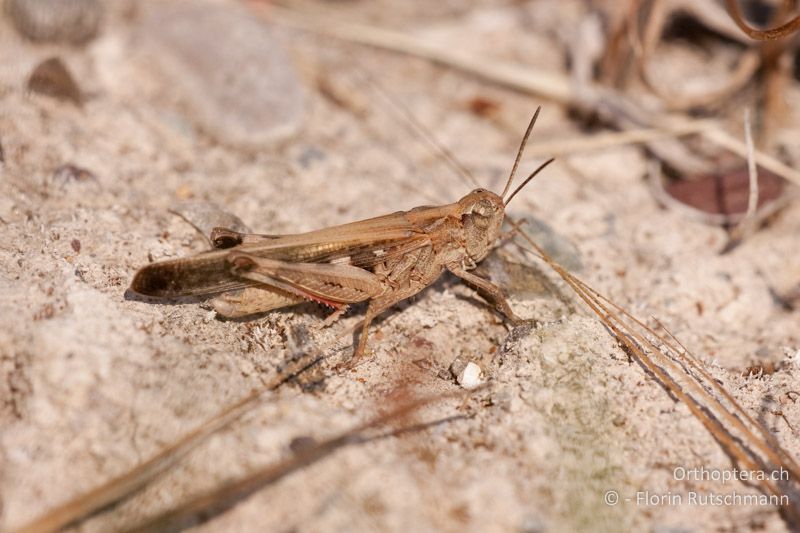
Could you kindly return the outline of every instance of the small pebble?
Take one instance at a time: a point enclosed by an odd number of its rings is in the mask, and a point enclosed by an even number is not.
[[[542,533],[548,531],[548,529],[543,521],[540,517],[533,515],[528,515],[524,517],[519,529],[519,533]]]
[[[65,188],[69,184],[75,182],[84,182],[92,180],[96,180],[96,176],[91,171],[73,164],[66,164],[60,166],[54,170],[49,180],[51,185],[61,189]]]
[[[103,16],[103,4],[98,0],[5,0],[6,11],[18,32],[24,36],[34,41],[49,42],[63,42],[73,44],[82,44],[93,38],[98,32]]]
[[[478,387],[484,382],[482,374],[483,374],[482,369],[476,364],[472,362],[468,362],[457,378],[458,383],[465,389],[470,390]]]
[[[182,202],[169,210],[185,220],[194,227],[208,240],[214,228],[219,227],[230,229],[234,231],[245,233],[249,233],[251,229],[237,216],[224,210],[216,204],[209,202]]]
[[[303,452],[316,445],[316,440],[310,436],[303,435],[301,436],[295,437],[290,441],[289,445],[289,449],[295,454]]]
[[[147,66],[154,65],[163,82],[188,109],[187,115],[198,128],[223,143],[245,149],[259,149],[285,140],[297,132],[302,122],[304,111],[303,89],[285,52],[273,39],[269,27],[261,23],[251,12],[238,5],[193,1],[157,8],[139,27],[136,45],[145,56]]]
[[[64,101],[69,101],[79,106],[83,104],[83,95],[77,83],[64,63],[57,57],[52,57],[42,62],[34,69],[29,78],[27,84],[27,89],[32,92],[55,98]]]

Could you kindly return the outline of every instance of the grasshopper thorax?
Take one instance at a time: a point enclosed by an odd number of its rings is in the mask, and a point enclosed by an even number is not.
[[[504,203],[501,197],[490,191],[483,189],[476,189],[465,196],[458,202],[464,234],[465,245],[467,254],[472,261],[479,262],[488,255],[501,233],[501,228],[504,217]]]

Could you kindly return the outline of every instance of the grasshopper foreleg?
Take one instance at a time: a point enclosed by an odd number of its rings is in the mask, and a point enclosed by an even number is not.
[[[369,331],[371,324],[376,317],[394,305],[405,299],[406,296],[398,297],[395,293],[391,293],[384,297],[371,300],[367,309],[358,343],[353,355],[350,365],[351,366],[362,358],[366,350]]]
[[[530,322],[527,320],[523,319],[515,314],[501,290],[501,289],[487,280],[469,272],[458,265],[449,265],[447,269],[473,287],[495,305],[496,309],[504,315],[515,325]]]

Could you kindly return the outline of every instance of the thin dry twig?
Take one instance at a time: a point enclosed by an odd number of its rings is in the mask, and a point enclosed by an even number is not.
[[[706,130],[720,127],[715,121],[707,120],[693,120],[680,125],[649,128],[632,129],[623,131],[611,131],[594,134],[590,136],[583,136],[559,140],[540,142],[526,149],[526,157],[537,157],[565,155],[600,150],[609,148],[635,144],[645,144],[670,138],[676,138],[699,133]]]
[[[767,30],[758,30],[751,27],[744,19],[737,0],[726,0],[726,6],[732,18],[739,28],[752,39],[764,41],[780,39],[793,33],[800,29],[800,15],[796,16],[790,21],[775,28]]]
[[[461,52],[399,32],[384,29],[370,25],[354,23],[339,19],[329,12],[319,13],[319,8],[314,7],[315,12],[301,13],[293,9],[279,7],[259,0],[251,2],[257,13],[273,22],[303,30],[334,37],[343,41],[361,44],[421,58],[445,66],[460,70],[524,92],[531,92],[564,104],[570,104],[575,98],[573,86],[568,79],[559,73],[523,68],[515,63],[481,57]]]
[[[116,503],[141,489],[162,473],[176,464],[191,451],[213,434],[223,429],[260,404],[269,393],[325,358],[324,353],[332,347],[328,346],[310,353],[303,354],[296,358],[259,388],[235,403],[224,408],[219,413],[162,450],[154,456],[121,475],[51,510],[18,529],[16,533],[38,533],[53,532],[85,519],[103,509]],[[333,343],[359,329],[363,325],[359,322],[338,334]]]
[[[771,146],[777,127],[785,122],[789,109],[786,97],[792,83],[794,68],[794,59],[798,48],[788,40],[761,42],[761,49],[763,80],[760,88],[762,103],[762,109],[759,136],[761,146]]]
[[[322,18],[312,13],[299,13],[293,10],[265,4],[260,1],[254,4],[259,14],[276,23],[335,37],[344,41],[358,43],[418,57],[472,74],[486,80],[526,93],[535,94],[560,103],[589,111],[612,110],[607,116],[623,129],[650,127],[676,126],[689,120],[683,117],[666,114],[658,110],[645,109],[615,91],[597,86],[591,86],[579,91],[561,74],[502,61],[466,54],[398,32],[360,24],[354,24],[329,17]],[[713,128],[699,132],[705,139],[744,158],[748,155],[746,146],[721,129]],[[761,151],[756,150],[755,155],[758,164],[791,182],[800,184],[800,173]]]
[[[170,510],[131,527],[125,531],[140,533],[175,531],[201,523],[231,508],[239,502],[261,489],[296,471],[319,461],[347,445],[362,444],[380,436],[368,436],[366,432],[389,424],[410,414],[429,404],[456,397],[466,397],[485,387],[480,387],[469,391],[461,390],[414,399],[406,401],[388,412],[380,414],[365,422],[300,450],[290,457],[267,465],[256,470],[237,480],[233,480],[205,493],[198,495]],[[423,430],[435,423],[415,424],[410,427],[393,431],[391,435]],[[454,420],[452,416],[436,422],[443,422]]]
[[[786,165],[777,159],[765,153],[755,149],[753,153],[753,156],[757,164],[770,171],[796,184],[800,185],[800,172]],[[710,129],[700,132],[704,137],[718,145],[736,154],[745,159],[748,159],[748,148],[746,144],[731,135],[725,131],[720,129]]]
[[[611,3],[606,6],[605,12],[608,28],[605,48],[603,52],[603,56],[599,62],[601,75],[606,83],[611,86],[618,87],[622,84],[631,63],[630,58],[631,54],[635,55],[640,47],[638,34],[633,29],[633,23],[640,8],[641,0],[627,0],[627,4],[622,1]]]
[[[688,110],[701,107],[705,108],[725,100],[741,90],[751,81],[761,65],[761,57],[758,50],[748,50],[743,53],[728,78],[716,88],[700,94],[672,93],[665,89],[663,81],[652,73],[649,60],[653,55],[660,40],[667,21],[681,6],[670,4],[672,10],[668,13],[664,2],[658,1],[651,14],[646,31],[643,49],[639,59],[639,66],[642,79],[653,93],[666,102],[671,110]]]
[[[518,226],[519,233],[534,249],[519,247],[545,261],[577,294],[611,331],[615,337],[641,365],[659,381],[669,392],[686,405],[738,465],[752,471],[761,471],[768,474],[782,468],[789,473],[794,484],[793,490],[775,483],[768,475],[758,481],[763,491],[789,503],[780,507],[785,517],[795,526],[800,525],[800,508],[792,499],[800,481],[800,466],[765,427],[752,418],[682,345],[678,346],[670,339],[660,335],[622,308],[609,300],[561,267]],[[731,407],[726,407],[721,400],[725,401]]]
[[[689,15],[695,20],[701,23],[707,28],[728,38],[745,44],[747,40],[737,28],[736,24],[728,17],[725,9],[715,0],[671,0],[671,2],[678,9]]]
[[[745,108],[744,115],[744,131],[745,141],[748,151],[747,155],[748,167],[749,186],[748,203],[746,212],[744,216],[737,226],[731,232],[731,241],[725,250],[729,250],[740,243],[755,227],[759,196],[758,175],[757,167],[755,157],[755,148],[751,129],[750,110]]]

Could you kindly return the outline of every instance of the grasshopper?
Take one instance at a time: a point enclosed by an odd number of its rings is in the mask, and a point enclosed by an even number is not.
[[[139,269],[131,284],[131,290],[141,295],[159,298],[214,295],[211,305],[222,317],[241,317],[311,301],[321,303],[341,311],[348,305],[369,300],[354,358],[358,360],[365,352],[370,324],[376,317],[397,303],[418,293],[448,271],[479,290],[514,324],[524,321],[514,313],[500,289],[489,281],[470,272],[493,248],[499,238],[507,204],[530,180],[554,159],[547,160],[531,174],[504,200],[511,186],[523,151],[539,113],[540,107],[530,121],[503,192],[499,195],[482,188],[475,189],[455,203],[439,206],[422,206],[409,210],[300,234],[284,235],[267,235],[243,233],[224,228],[214,228],[210,238],[215,249],[189,257],[154,263]]]

